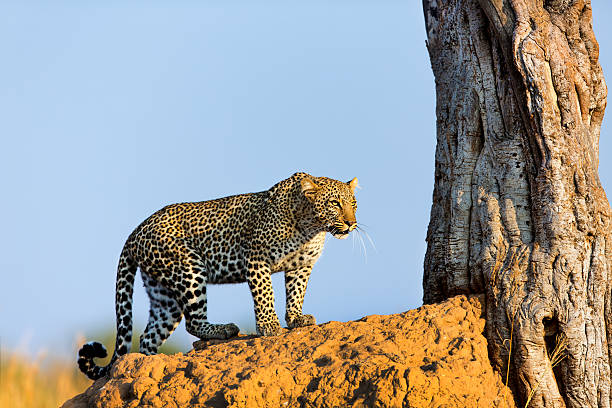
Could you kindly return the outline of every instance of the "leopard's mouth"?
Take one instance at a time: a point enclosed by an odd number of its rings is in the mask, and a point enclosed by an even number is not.
[[[344,239],[348,237],[350,231],[348,228],[344,230],[339,230],[336,228],[331,228],[329,232],[336,238],[339,239]]]

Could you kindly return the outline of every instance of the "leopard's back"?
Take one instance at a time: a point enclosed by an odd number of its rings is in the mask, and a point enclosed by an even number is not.
[[[178,203],[166,206],[156,212],[140,224],[130,236],[126,243],[129,253],[138,265],[149,274],[153,276],[171,275],[175,268],[175,262],[190,255],[184,251],[188,249],[199,253],[204,261],[212,283],[227,283],[244,281],[244,277],[236,273],[244,265],[239,265],[238,259],[241,241],[251,232],[253,215],[262,210],[267,192],[258,192],[231,196],[207,201]]]

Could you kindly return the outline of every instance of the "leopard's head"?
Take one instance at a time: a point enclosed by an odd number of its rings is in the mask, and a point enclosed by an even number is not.
[[[316,177],[306,176],[301,179],[301,192],[311,204],[316,218],[321,228],[326,231],[331,233],[336,238],[343,239],[347,237],[349,233],[357,227],[355,213],[357,206],[354,192],[358,184],[357,177],[346,183],[340,181],[324,177]]]

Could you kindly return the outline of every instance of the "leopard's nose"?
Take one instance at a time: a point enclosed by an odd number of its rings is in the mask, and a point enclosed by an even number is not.
[[[349,232],[350,231],[354,230],[357,226],[356,221],[345,221],[345,223],[348,227]]]

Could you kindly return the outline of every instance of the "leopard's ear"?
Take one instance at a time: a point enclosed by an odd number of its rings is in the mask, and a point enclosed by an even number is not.
[[[320,187],[318,186],[312,178],[308,177],[304,177],[301,181],[301,189],[302,193],[311,201],[314,201],[316,194]]]
[[[347,183],[353,192],[355,191],[355,190],[358,186],[358,180],[357,178],[353,178],[352,180]]]

